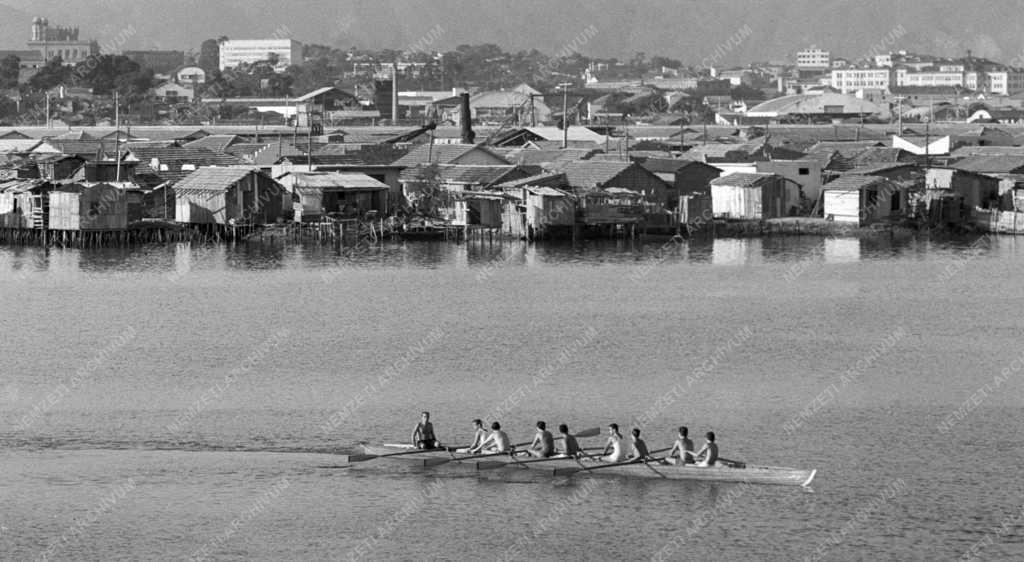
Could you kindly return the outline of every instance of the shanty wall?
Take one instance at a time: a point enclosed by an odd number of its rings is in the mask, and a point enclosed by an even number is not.
[[[53,230],[85,231],[90,230],[121,230],[127,228],[127,198],[124,190],[105,184],[101,184],[88,188],[84,188],[79,192],[54,191],[49,196],[49,228]]]
[[[575,204],[573,200],[566,196],[557,197],[538,194],[528,193],[526,199],[527,215],[527,224],[532,227],[555,226],[572,226],[575,222]]]
[[[226,225],[226,192],[190,190],[189,191],[175,191],[175,221],[180,223],[193,224],[213,224]]]
[[[31,194],[27,193],[0,193],[0,228],[23,229],[33,228],[31,215],[33,202]]]

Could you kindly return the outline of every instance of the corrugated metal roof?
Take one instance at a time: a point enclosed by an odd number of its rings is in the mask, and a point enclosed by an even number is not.
[[[284,176],[294,176],[296,188],[315,188],[321,190],[325,189],[346,190],[372,190],[377,191],[388,190],[389,186],[365,174],[359,173],[327,172],[298,172],[287,172]]]
[[[245,167],[205,167],[192,172],[176,183],[172,188],[176,191],[215,191],[220,192],[228,190],[231,186],[240,181],[248,175],[257,171],[255,168]]]
[[[437,178],[441,183],[481,186],[486,187],[500,182],[503,177],[515,170],[516,166],[509,165],[501,166],[469,165],[436,165]],[[403,170],[399,177],[400,181],[409,183],[422,182],[430,173],[427,166],[418,166]]]
[[[473,150],[482,150],[492,155],[499,160],[503,160],[500,156],[478,145],[460,144],[438,144],[432,145],[425,144],[417,146],[404,156],[393,162],[394,166],[412,166],[430,163],[448,164],[453,162]]]
[[[717,178],[711,181],[710,185],[737,187],[754,187],[759,185],[769,178],[778,177],[774,174],[766,173],[735,173],[729,175]]]

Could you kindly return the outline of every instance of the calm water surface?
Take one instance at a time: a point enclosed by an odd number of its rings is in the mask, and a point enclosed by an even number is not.
[[[115,560],[204,558],[220,560],[485,559],[920,560],[955,559],[974,549],[984,559],[1024,559],[1024,368],[1024,242],[1012,238],[951,240],[844,240],[799,237],[683,243],[606,242],[574,246],[387,244],[356,255],[328,247],[150,247],[121,252],[0,248],[0,559]],[[383,460],[348,467],[335,454],[365,441],[403,441],[423,408],[432,411],[442,441],[466,441],[470,418],[497,416],[516,441],[528,440],[537,418],[582,429],[615,421],[630,427],[639,420],[652,449],[669,445],[675,425],[717,432],[723,456],[753,463],[819,469],[812,490],[720,484],[547,477],[506,470],[478,474],[453,467],[418,469]]]

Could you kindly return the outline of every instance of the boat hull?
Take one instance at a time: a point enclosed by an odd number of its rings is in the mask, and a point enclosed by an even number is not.
[[[745,482],[755,484],[807,486],[813,481],[817,471],[780,467],[747,465],[743,468],[732,468],[725,466],[699,467],[692,465],[665,465],[654,463],[646,464],[640,463],[609,467],[600,463],[580,462],[570,459],[554,459],[542,462],[531,462],[526,459],[513,458],[501,453],[481,458],[472,458],[468,455],[437,450],[426,450],[414,452],[410,445],[363,445],[364,453],[375,455],[387,455],[397,453],[409,453],[390,458],[417,464],[429,464],[430,460],[451,459],[455,462],[476,464],[483,463],[504,462],[509,469],[523,469],[554,475],[564,474],[569,469],[581,469],[575,475],[610,476],[688,481]]]

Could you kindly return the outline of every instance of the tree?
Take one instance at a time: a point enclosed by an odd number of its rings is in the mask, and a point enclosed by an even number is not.
[[[9,55],[0,62],[0,89],[7,89],[16,88],[19,82],[20,68],[20,58],[15,55]]]
[[[59,56],[50,60],[31,77],[28,83],[31,89],[38,91],[46,91],[65,83],[70,80],[72,73],[71,68],[64,65],[62,60]]]
[[[208,39],[202,42],[198,59],[198,66],[208,73],[212,72],[219,69],[220,47],[220,42],[216,39]]]

